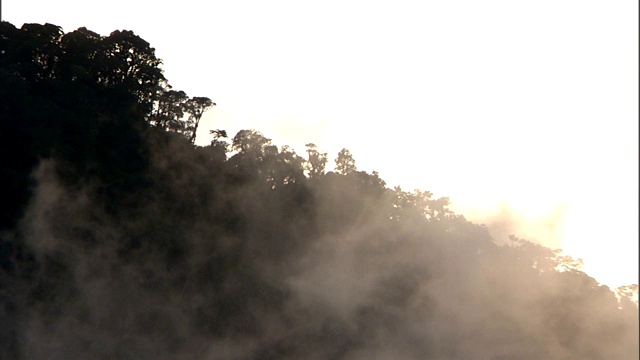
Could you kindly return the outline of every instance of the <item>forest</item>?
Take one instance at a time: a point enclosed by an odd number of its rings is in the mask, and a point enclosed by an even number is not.
[[[195,145],[201,114],[217,104],[205,96],[192,97],[171,87],[153,47],[130,30],[117,30],[105,37],[83,27],[67,33],[53,24],[24,24],[21,28],[0,21],[0,359],[430,359],[638,359],[638,308],[629,295],[638,285],[610,289],[581,271],[580,260],[512,235],[509,242],[495,242],[487,228],[449,210],[449,198],[435,198],[430,191],[390,188],[376,172],[359,171],[353,154],[346,148],[332,157],[310,142],[303,154],[275,143],[256,129],[241,130],[231,138],[224,129],[209,129],[210,145]]]

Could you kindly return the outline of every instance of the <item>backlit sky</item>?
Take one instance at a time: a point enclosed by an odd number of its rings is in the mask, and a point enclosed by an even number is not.
[[[219,105],[204,115],[198,142],[206,145],[208,129],[225,129],[232,135],[241,129],[256,128],[279,145],[290,145],[304,155],[304,144],[312,142],[328,152],[331,160],[343,146],[351,150],[359,170],[378,171],[390,188],[398,184],[405,190],[420,188],[451,199],[455,210],[472,220],[493,225],[497,238],[512,234],[566,250],[569,255],[585,259],[585,271],[607,285],[616,286],[638,282],[638,2],[629,0],[445,1],[206,1],[186,0],[174,2],[112,0],[108,2],[3,0],[1,18],[19,27],[24,23],[54,23],[68,32],[82,26],[106,36],[115,29],[132,30],[156,48],[156,55],[164,60],[165,75],[174,88],[193,96],[207,96]]]

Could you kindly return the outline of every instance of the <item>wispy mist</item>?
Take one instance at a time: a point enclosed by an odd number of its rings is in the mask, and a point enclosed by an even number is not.
[[[0,106],[8,115],[0,117],[0,154],[3,164],[0,191],[12,201],[1,204],[0,241],[0,358],[16,359],[347,359],[638,359],[638,308],[622,290],[632,293],[638,286],[620,289],[620,301],[611,290],[581,271],[580,262],[547,247],[511,235],[508,240],[494,238],[489,227],[476,224],[450,210],[448,198],[435,198],[430,191],[390,189],[376,172],[357,171],[355,156],[345,148],[337,154],[326,154],[310,143],[305,157],[275,143],[256,130],[241,130],[228,142],[225,130],[213,130],[211,146],[195,146],[196,117],[186,95],[169,89],[150,45],[129,31],[117,31],[105,38],[84,28],[65,35],[54,25],[27,24],[21,29],[0,22]],[[324,172],[327,160],[336,156],[334,171]]]
[[[637,308],[629,307],[619,310],[613,293],[579,271],[557,273],[545,262],[546,249],[530,243],[497,246],[486,229],[453,215],[431,220],[405,209],[397,221],[391,215],[397,208],[389,207],[391,191],[364,183],[365,176],[330,174],[316,180],[269,189],[253,179],[243,185],[226,184],[211,163],[177,138],[149,151],[154,155],[147,174],[149,186],[134,193],[122,194],[130,206],[110,214],[94,191],[100,184],[69,187],[56,175],[56,161],[43,161],[34,173],[37,185],[18,232],[35,254],[37,267],[31,283],[21,285],[28,303],[18,302],[14,323],[18,350],[25,358],[328,359],[497,359],[506,358],[533,359],[630,359],[637,356]]]

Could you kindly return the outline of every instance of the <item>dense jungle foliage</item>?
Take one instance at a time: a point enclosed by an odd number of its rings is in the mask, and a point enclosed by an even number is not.
[[[337,154],[334,171],[326,171],[329,156],[312,143],[302,155],[285,146],[279,147],[257,130],[242,130],[229,140],[224,130],[212,130],[210,146],[194,145],[202,113],[216,104],[206,97],[192,97],[171,88],[149,43],[129,31],[115,31],[104,37],[85,28],[66,33],[57,25],[26,24],[20,28],[1,21],[0,25],[0,359],[638,359],[638,310],[635,304],[580,271],[580,261],[514,236],[509,243],[496,243],[486,228],[448,210],[448,198],[435,198],[429,191],[390,189],[377,174],[358,171],[354,157],[347,149]]]

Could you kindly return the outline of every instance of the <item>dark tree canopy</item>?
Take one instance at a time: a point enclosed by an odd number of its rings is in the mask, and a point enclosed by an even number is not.
[[[344,148],[339,152],[338,156],[335,160],[335,168],[338,173],[345,175],[349,173],[357,170],[354,159],[352,155],[348,149]]]
[[[305,169],[308,173],[309,178],[315,178],[324,175],[327,161],[327,153],[320,152],[315,144],[311,143],[306,144],[308,157],[305,164]]]
[[[0,325],[0,359],[370,359],[638,359],[638,307],[630,298],[637,293],[637,284],[611,290],[581,271],[581,261],[512,235],[510,242],[492,238],[487,226],[472,223],[449,209],[449,198],[434,198],[430,191],[390,189],[377,172],[358,171],[352,154],[345,148],[337,155],[335,171],[326,172],[327,155],[310,142],[305,159],[287,146],[278,146],[257,130],[240,130],[229,142],[226,130],[211,130],[212,141],[207,147],[193,144],[202,114],[216,104],[206,97],[192,97],[171,88],[150,45],[130,31],[115,31],[106,37],[83,28],[67,33],[55,25],[26,24],[20,28],[0,21]]]

